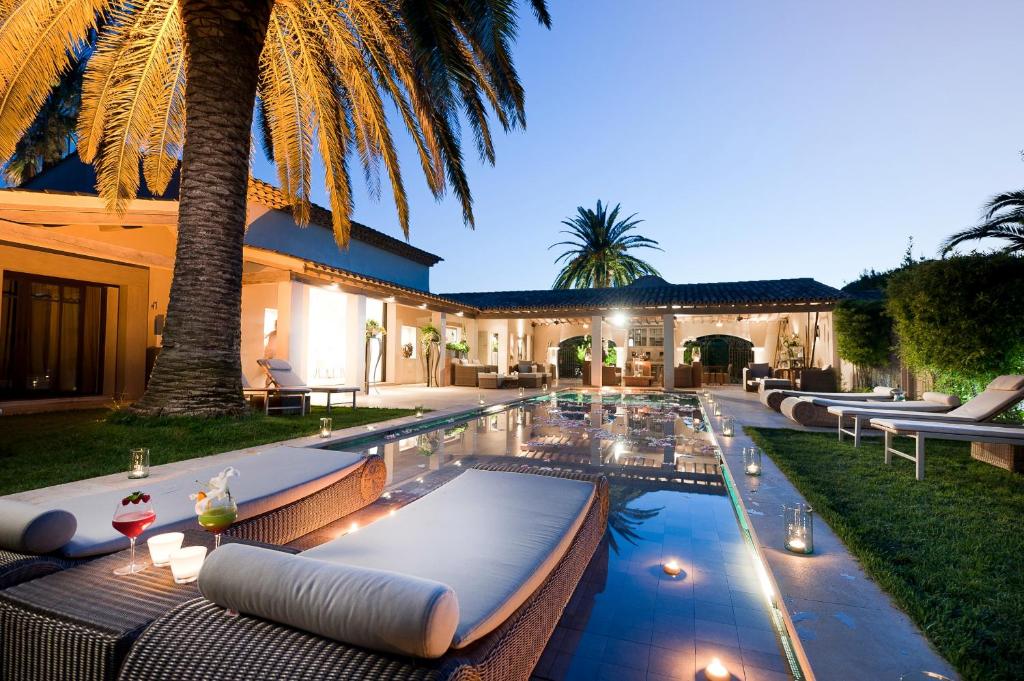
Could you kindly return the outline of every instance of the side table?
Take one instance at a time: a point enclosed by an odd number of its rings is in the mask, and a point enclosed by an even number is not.
[[[46,681],[115,679],[131,645],[151,622],[180,604],[200,596],[197,583],[175,584],[169,567],[149,567],[134,575],[119,577],[112,574],[115,568],[128,562],[130,552],[126,550],[0,591],[0,647],[3,651],[0,678],[7,680]],[[201,530],[186,531],[184,545],[203,545],[212,550],[214,536]],[[222,543],[245,543],[295,553],[293,549],[236,539],[224,535]],[[141,541],[136,551],[148,559],[148,549]]]

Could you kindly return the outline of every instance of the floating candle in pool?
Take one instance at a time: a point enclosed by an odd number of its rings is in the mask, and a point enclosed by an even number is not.
[[[197,579],[208,549],[204,546],[191,546],[179,549],[171,553],[169,558],[172,575],[175,582],[180,584],[193,582]]]
[[[682,570],[680,565],[677,560],[673,559],[668,561],[663,564],[663,571],[667,574],[674,577],[680,574]]]
[[[172,553],[180,548],[184,538],[184,534],[180,532],[172,532],[152,536],[147,542],[153,566],[161,567],[169,565],[171,552]]]
[[[729,681],[731,676],[727,668],[722,663],[719,658],[713,658],[710,664],[705,669],[705,676],[708,681]]]

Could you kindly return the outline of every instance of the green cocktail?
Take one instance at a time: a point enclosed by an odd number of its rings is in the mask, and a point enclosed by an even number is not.
[[[236,520],[237,514],[237,509],[233,506],[229,506],[209,508],[202,513],[198,515],[198,523],[205,529],[214,533],[218,533],[222,532],[229,527]]]

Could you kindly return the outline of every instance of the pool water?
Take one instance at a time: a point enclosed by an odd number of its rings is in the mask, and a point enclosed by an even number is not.
[[[721,470],[716,446],[699,402],[694,395],[603,390],[562,392],[472,414],[467,417],[431,422],[339,444],[334,448],[382,455],[389,471],[384,498],[367,509],[310,539],[311,544],[342,534],[432,491],[478,462],[512,461],[544,467],[567,467],[606,474],[612,486],[609,529],[533,673],[532,680],[595,679],[697,679],[713,658],[720,658],[736,679],[759,680],[791,679],[800,674],[787,655],[779,618],[765,599],[763,581]],[[662,563],[672,558],[682,566],[681,574],[673,578],[663,572]]]

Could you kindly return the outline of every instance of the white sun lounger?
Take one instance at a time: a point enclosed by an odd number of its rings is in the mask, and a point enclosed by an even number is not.
[[[801,425],[828,427],[835,425],[840,429],[840,441],[844,432],[854,436],[855,441],[859,443],[860,426],[858,420],[854,418],[854,431],[844,431],[844,418],[837,415],[831,408],[858,410],[866,409],[887,413],[895,411],[921,413],[945,413],[960,405],[960,398],[942,393],[925,392],[921,400],[905,401],[863,402],[829,399],[818,397],[795,397],[784,400],[781,407],[781,413]]]
[[[874,418],[870,421],[871,426],[884,432],[885,464],[891,464],[893,454],[915,462],[915,475],[917,480],[924,480],[925,454],[925,442],[927,438],[1024,446],[1024,428],[1017,426],[1004,426],[984,424],[970,424],[935,421],[924,421]],[[914,454],[909,454],[896,449],[892,446],[893,435],[907,436],[915,440]]]
[[[857,393],[800,391],[791,389],[777,388],[762,389],[759,394],[760,401],[767,407],[776,411],[780,411],[782,401],[789,397],[815,397],[819,398],[861,402],[879,402],[892,401],[894,397],[894,389],[890,387],[877,386],[870,392]]]
[[[1005,375],[994,379],[984,391],[960,406],[945,413],[918,411],[900,412],[900,420],[927,421],[935,420],[947,423],[959,423],[968,424],[988,421],[1024,400],[1024,375]],[[841,428],[844,419],[854,419],[853,431],[843,430],[840,435],[844,433],[854,435],[855,446],[859,446],[859,433],[864,423],[868,423],[875,419],[884,419],[892,417],[892,412],[879,408],[877,404],[870,407],[852,406],[830,406],[826,410],[839,418]]]

